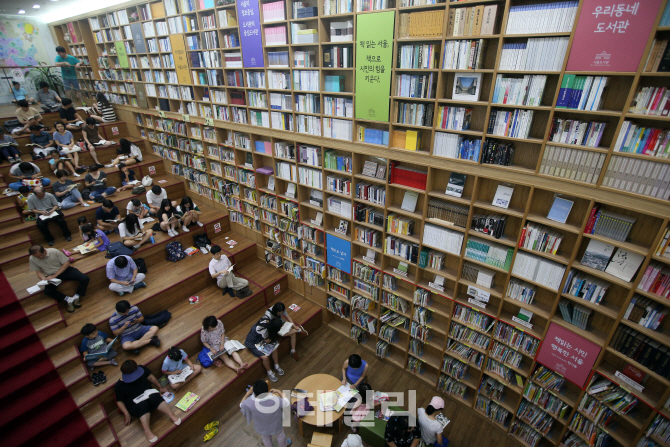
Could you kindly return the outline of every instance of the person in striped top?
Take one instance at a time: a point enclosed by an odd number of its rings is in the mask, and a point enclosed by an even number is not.
[[[149,344],[157,347],[160,346],[160,341],[156,334],[159,329],[157,326],[146,326],[142,324],[144,317],[140,310],[135,306],[131,306],[128,301],[123,300],[116,303],[116,311],[109,320],[110,326],[114,335],[121,337],[121,344],[123,349],[131,351],[136,354],[139,353],[139,348]]]
[[[118,120],[115,114],[113,107],[106,97],[103,92],[98,92],[96,96],[97,103],[93,105],[92,109],[90,108],[86,110],[90,117],[94,118],[97,122],[101,123],[105,123],[114,122]]]

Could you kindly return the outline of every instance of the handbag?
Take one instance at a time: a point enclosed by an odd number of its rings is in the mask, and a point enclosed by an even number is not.
[[[153,182],[153,178],[148,175],[147,175],[143,177],[141,182],[144,187],[147,187],[152,186]]]
[[[141,194],[146,193],[146,189],[144,186],[140,185],[135,187],[134,187],[132,191],[132,194]]]
[[[213,361],[209,358],[208,353],[211,351],[207,348],[205,346],[199,354],[198,353],[198,358],[200,365],[204,368],[208,368],[212,366],[213,365]]]
[[[24,186],[33,187],[38,186],[42,186],[42,182],[41,179],[23,179],[22,182]]]

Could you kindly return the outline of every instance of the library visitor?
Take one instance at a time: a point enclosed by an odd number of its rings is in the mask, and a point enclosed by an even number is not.
[[[281,318],[268,319],[264,314],[259,321],[252,326],[247,336],[244,344],[251,352],[256,357],[261,359],[269,377],[273,382],[279,381],[275,373],[282,377],[285,373],[280,367],[278,363],[278,353],[277,349],[278,345],[279,335],[283,322]],[[272,371],[270,355],[275,365],[275,372]]]
[[[56,92],[50,89],[48,83],[42,80],[39,85],[40,89],[37,91],[35,99],[40,106],[44,112],[57,112],[61,106],[61,99]]]
[[[140,148],[136,145],[124,138],[119,139],[119,147],[117,150],[117,157],[112,160],[106,167],[112,167],[117,165],[121,162],[127,166],[131,166],[132,165],[142,161],[142,154]]]
[[[11,164],[18,163],[21,161],[20,154],[19,150],[17,148],[19,145],[14,138],[10,135],[5,134],[5,130],[3,126],[0,126],[0,153],[3,159],[7,160]]]
[[[12,130],[12,133],[16,134],[23,133],[28,133],[31,125],[36,125],[49,131],[49,128],[42,125],[43,118],[37,109],[30,107],[29,103],[25,100],[21,100],[17,102],[18,108],[15,113],[16,117],[22,125]]]
[[[104,199],[100,207],[95,212],[95,216],[97,227],[102,230],[107,234],[111,234],[113,232],[118,232],[117,228],[121,220],[120,212],[111,200],[107,199]]]
[[[286,447],[291,444],[290,438],[287,438],[284,431],[284,408],[290,407],[290,402],[283,393],[279,390],[274,389],[270,390],[267,383],[262,380],[258,380],[249,389],[240,403],[241,411],[247,421],[247,425],[253,422],[255,431],[262,436],[264,447],[273,447],[273,435],[277,440],[278,447]]]
[[[84,201],[78,189],[79,184],[67,178],[67,171],[63,170],[57,170],[56,173],[57,180],[53,185],[54,194],[60,203],[60,207],[63,211],[74,207],[80,205],[83,207],[90,207],[90,205]]]
[[[356,354],[352,354],[343,364],[342,375],[342,385],[346,385],[348,383],[356,387],[360,384],[367,381],[368,371],[368,365],[366,361],[362,360],[360,356]]]
[[[59,170],[64,171],[68,176],[71,172],[75,177],[80,177],[80,175],[76,173],[73,166],[66,157],[61,157],[58,151],[54,151],[49,154],[48,164],[49,162],[49,167],[55,175]]]
[[[165,387],[162,387],[158,381],[144,365],[138,365],[134,360],[126,360],[121,367],[122,378],[115,384],[114,393],[117,405],[124,417],[124,425],[129,426],[132,417],[139,418],[146,438],[151,443],[157,442],[158,438],[150,429],[150,413],[157,409],[166,414],[175,425],[181,425],[181,420],[172,411],[160,394],[169,390]]]
[[[72,240],[70,231],[65,220],[59,204],[55,196],[50,193],[46,193],[42,187],[36,187],[33,192],[29,197],[27,202],[29,208],[37,217],[36,223],[39,230],[43,235],[51,247],[56,242],[48,227],[50,222],[55,222],[59,227],[63,235],[68,242]]]
[[[341,447],[363,447],[363,445],[362,440],[360,436],[356,434],[349,434],[342,444]]]
[[[93,242],[96,249],[101,252],[106,251],[108,246],[110,245],[110,241],[103,231],[99,229],[95,229],[92,225],[88,224],[80,226],[81,235],[85,242]]]
[[[109,196],[113,195],[116,191],[116,187],[106,185],[107,179],[106,173],[100,171],[97,165],[90,166],[90,168],[84,179],[85,186],[91,190],[89,199],[99,201],[99,197],[105,199]]]
[[[281,318],[282,320],[291,324],[290,329],[286,332],[282,332],[281,336],[290,338],[290,345],[291,347],[290,354],[296,361],[300,360],[296,352],[296,334],[300,333],[307,334],[302,327],[295,324],[286,310],[285,305],[281,302],[277,302],[270,308],[266,310],[265,316],[270,319],[275,318]]]
[[[127,215],[132,214],[136,215],[139,219],[145,218],[149,214],[149,210],[147,205],[142,203],[140,199],[134,198],[129,201],[126,207]]]
[[[23,185],[29,186],[37,186],[38,182],[43,186],[47,186],[51,183],[50,179],[42,177],[40,168],[35,164],[31,162],[20,162],[12,166],[9,171],[9,176],[15,179],[20,179],[20,181],[11,183],[7,186],[18,192],[18,188]]]
[[[98,160],[95,150],[95,146],[99,146],[106,147],[115,144],[114,142],[103,139],[100,135],[95,119],[91,117],[87,117],[85,124],[81,128],[83,138],[93,160],[100,167],[105,167]]]
[[[55,59],[55,65],[61,67],[61,75],[63,82],[63,86],[64,90],[71,100],[75,98],[75,94],[83,100],[82,95],[77,77],[77,73],[76,68],[80,68],[82,63],[76,57],[67,54],[65,48],[61,46],[57,46],[56,49],[57,55]]]
[[[125,350],[130,351],[134,354],[139,354],[140,348],[149,344],[156,347],[160,347],[160,340],[157,335],[159,328],[156,326],[147,326],[142,324],[144,317],[140,310],[135,306],[131,306],[129,302],[124,299],[116,303],[114,314],[109,319],[110,328],[115,336],[120,336],[121,347]]]
[[[162,201],[168,198],[166,190],[155,184],[146,194],[147,202],[151,214],[156,215],[158,214],[161,207]],[[177,203],[174,201],[172,201],[172,206],[176,207]]]
[[[98,92],[96,95],[97,102],[93,105],[93,109],[97,112],[97,116],[92,114],[89,116],[93,118],[98,122],[103,123],[113,122],[118,121],[112,106],[103,92]]]
[[[180,220],[176,210],[169,199],[164,199],[161,203],[160,208],[158,215],[161,230],[167,233],[170,237],[174,237],[178,235],[178,231]]]
[[[119,235],[124,245],[128,247],[132,247],[135,251],[153,238],[153,231],[150,229],[145,229],[143,224],[137,216],[137,215],[129,212],[122,222],[118,226]]]
[[[61,107],[59,110],[59,117],[64,121],[65,125],[68,130],[81,130],[81,126],[85,124],[84,120],[79,114],[76,110],[73,104],[71,99],[63,97]]]
[[[53,134],[53,139],[59,150],[60,156],[72,156],[73,166],[78,167],[79,165],[79,152],[81,152],[81,148],[75,144],[74,138],[71,132],[65,128],[65,123],[58,121],[54,123],[55,130]]]
[[[353,433],[357,433],[359,427],[361,422],[374,407],[374,399],[371,386],[367,383],[362,383],[356,387],[358,394],[352,398],[347,404],[346,410],[344,414],[343,422],[352,428]]]
[[[245,279],[236,277],[231,270],[233,266],[228,258],[222,251],[221,247],[217,245],[212,245],[210,252],[213,256],[209,264],[209,271],[212,278],[216,279],[217,286],[223,289],[222,295],[228,293],[230,297],[235,297],[237,290],[237,296],[241,299],[248,296],[252,293],[248,288],[249,282]]]
[[[162,365],[162,372],[166,375],[180,375],[188,367],[192,372],[182,381],[174,383],[170,382],[170,387],[175,391],[179,389],[188,382],[198,375],[202,369],[201,365],[194,365],[188,357],[187,353],[183,350],[172,346],[168,351],[167,355]]]
[[[182,230],[185,232],[189,232],[188,226],[194,223],[203,228],[204,224],[200,221],[200,217],[202,213],[196,204],[192,200],[189,196],[184,196],[182,199],[180,204],[176,208],[177,213],[181,216],[182,224]]]
[[[210,352],[214,354],[222,350],[225,343],[228,339],[225,334],[224,324],[214,316],[207,316],[203,321],[201,332],[201,341],[204,347]],[[215,358],[213,362],[215,366],[220,367],[224,364],[238,374],[243,372],[249,367],[248,363],[244,363],[238,353],[235,351],[230,354],[224,352],[220,357]]]
[[[414,421],[414,427],[410,422],[409,416],[403,415],[399,416],[391,416],[386,425],[384,438],[388,446],[393,447],[417,447],[421,440],[421,433],[418,421]]]
[[[35,155],[34,159],[41,158],[45,158],[48,154],[58,150],[52,136],[49,132],[44,131],[42,127],[38,125],[32,125],[29,127],[30,135],[30,142],[33,146],[32,150]]]
[[[26,221],[36,221],[35,215],[29,208],[27,203],[30,193],[30,189],[26,186],[20,186],[18,190],[19,194],[17,196],[17,205],[19,208],[22,215]]]
[[[118,367],[118,363],[114,359],[118,354],[112,347],[107,351],[107,346],[113,339],[106,333],[98,330],[94,324],[86,323],[79,332],[84,336],[80,346],[80,352],[84,360],[87,355],[102,354],[99,358],[85,361],[92,371],[96,367],[109,365]]]
[[[135,185],[137,184],[137,180],[135,176],[135,172],[127,167],[124,163],[120,163],[118,166],[121,176],[121,182],[122,186],[116,190],[120,192],[126,190],[130,190],[134,189]]]
[[[431,400],[429,405],[425,408],[417,408],[417,417],[421,433],[422,440],[427,446],[442,447],[446,447],[449,445],[449,441],[442,434],[444,428],[440,422],[436,420],[436,415],[439,410],[444,409],[444,400],[438,396],[434,396]]]
[[[44,288],[44,293],[58,302],[66,302],[68,312],[74,312],[75,308],[81,307],[80,299],[85,296],[89,282],[89,277],[70,265],[68,257],[59,250],[54,248],[50,248],[46,249],[39,245],[32,245],[29,250],[29,262],[30,270],[35,272],[40,281],[49,281]],[[54,279],[72,281],[78,283],[75,294],[71,296],[67,296],[56,289],[61,283],[57,281],[53,282]]]
[[[107,261],[106,272],[107,276],[110,281],[109,289],[117,293],[122,296],[126,293],[131,293],[137,289],[146,287],[145,278],[145,274],[139,273],[137,265],[131,257],[125,255],[121,255]]]
[[[20,100],[25,100],[30,103],[34,102],[33,98],[27,98],[27,92],[25,88],[21,87],[20,82],[16,81],[12,81],[12,87],[11,92],[14,98],[11,102],[16,104]]]

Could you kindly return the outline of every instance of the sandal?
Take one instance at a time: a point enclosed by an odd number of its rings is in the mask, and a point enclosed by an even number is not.
[[[205,442],[211,440],[218,432],[218,428],[214,428],[214,429],[208,432],[203,438]]]
[[[204,426],[204,430],[207,431],[209,431],[219,426],[219,421],[213,421],[215,422],[211,422]]]
[[[217,359],[213,362],[215,366],[219,367],[223,366],[223,362],[219,359]]]

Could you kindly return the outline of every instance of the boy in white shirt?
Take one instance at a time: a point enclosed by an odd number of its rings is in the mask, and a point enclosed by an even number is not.
[[[213,257],[209,264],[209,271],[212,278],[216,279],[218,287],[223,288],[222,295],[228,293],[230,297],[235,297],[235,291],[238,291],[238,297],[241,299],[247,297],[251,292],[247,293],[241,289],[248,288],[249,282],[245,279],[236,277],[229,269],[232,265],[227,256],[222,253],[221,247],[217,245],[213,245],[210,251]]]
[[[155,185],[146,193],[147,203],[149,207],[149,212],[155,216],[159,211],[162,200],[167,199],[167,195],[166,190],[157,185]],[[177,202],[172,200],[172,206],[175,207],[177,206]]]

